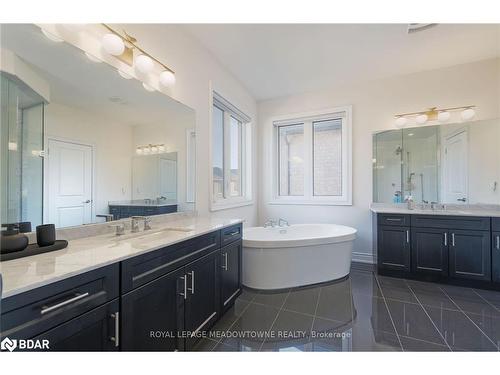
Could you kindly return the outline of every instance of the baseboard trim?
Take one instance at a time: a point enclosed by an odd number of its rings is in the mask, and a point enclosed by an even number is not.
[[[376,266],[373,264],[368,263],[352,262],[351,265],[351,269],[354,270],[369,272],[375,272],[376,270]]]
[[[355,262],[359,263],[376,264],[376,260],[373,254],[356,252],[353,252],[352,255],[352,261]]]

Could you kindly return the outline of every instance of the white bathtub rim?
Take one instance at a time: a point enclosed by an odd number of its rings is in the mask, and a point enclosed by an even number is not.
[[[326,235],[308,238],[308,237],[292,239],[264,239],[266,240],[258,239],[249,239],[245,238],[245,234],[249,231],[243,233],[243,246],[249,248],[254,248],[261,249],[297,247],[339,243],[353,241],[356,239],[357,230],[351,227],[333,224],[326,224],[327,225],[333,225],[347,229],[350,233],[337,235]],[[253,227],[247,229],[258,228],[263,228],[261,227]],[[305,224],[297,224],[301,226]],[[315,224],[307,224],[311,226]],[[320,225],[326,225],[324,224],[317,224]]]

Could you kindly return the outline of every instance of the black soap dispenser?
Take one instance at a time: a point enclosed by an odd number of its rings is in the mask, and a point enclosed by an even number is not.
[[[20,251],[25,249],[28,245],[28,238],[25,234],[19,233],[18,224],[2,224],[1,236],[0,251],[3,254]]]

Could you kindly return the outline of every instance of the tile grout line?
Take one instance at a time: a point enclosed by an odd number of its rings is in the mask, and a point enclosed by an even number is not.
[[[475,289],[471,288],[473,292],[477,295],[489,305],[495,310],[499,312],[500,312],[500,309],[498,308],[485,298],[476,291]]]
[[[457,307],[467,318],[475,327],[479,329],[479,331],[496,347],[498,351],[499,349],[498,345],[494,343],[490,337],[472,320],[467,314],[453,299],[443,288],[439,287],[440,289]]]
[[[232,324],[225,330],[228,331],[229,331],[249,307],[253,302],[253,301],[255,298],[255,296],[253,296],[249,302],[248,300],[248,303],[246,307],[242,310],[241,314],[239,314]],[[222,337],[217,341],[217,345],[216,345],[212,348],[211,352],[219,344],[221,343],[223,338]]]
[[[321,293],[322,288],[320,287],[318,292],[318,296],[317,299],[314,313],[312,322],[311,324],[310,333],[312,336],[312,333],[313,329],[317,314],[317,312],[319,304]]]
[[[443,340],[446,345],[450,350],[451,351],[453,351],[451,347],[438,328],[435,323],[430,316],[427,311],[423,304],[422,304],[414,291],[405,279],[405,283],[412,293],[414,297],[417,301],[427,316],[438,333]]]
[[[393,327],[397,338],[400,345],[401,349],[403,352],[405,351],[402,345],[402,344],[399,333],[398,333],[393,319],[386,300],[381,286],[378,278],[377,274],[373,273],[379,289],[381,294],[389,316]]]
[[[269,334],[273,327],[280,314],[280,313],[283,309],[283,307],[285,304],[290,294],[291,290],[292,289],[288,290],[287,294],[284,300],[279,309],[277,314],[270,327],[266,332]],[[259,352],[261,351],[263,346],[266,341],[266,337],[264,337],[264,339],[261,344],[259,348]]]

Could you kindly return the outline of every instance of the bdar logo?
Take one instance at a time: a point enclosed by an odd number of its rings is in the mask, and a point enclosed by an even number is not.
[[[8,350],[11,352],[16,349],[17,345],[17,341],[15,340],[11,340],[10,338],[6,337],[1,341],[1,342],[0,346],[1,350]]]

